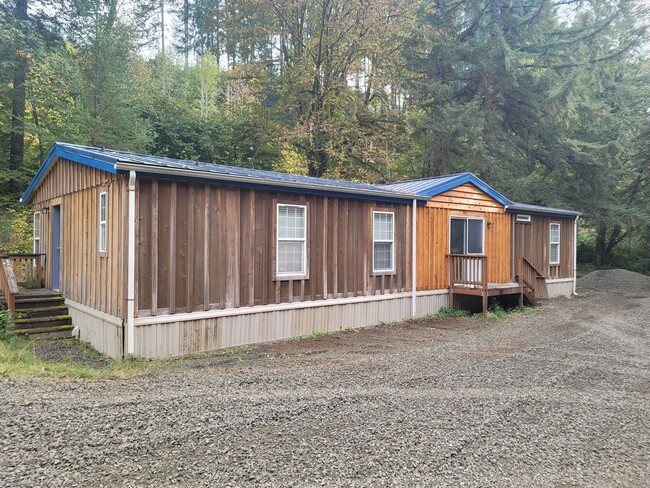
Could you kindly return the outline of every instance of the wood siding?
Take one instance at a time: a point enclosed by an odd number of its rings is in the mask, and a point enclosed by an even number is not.
[[[48,206],[50,212],[41,216],[41,252],[46,254],[44,262],[46,287],[52,287],[51,259],[52,251],[52,207],[59,204],[61,209],[60,260],[60,291],[64,297],[78,303],[120,318],[126,318],[126,281],[126,208],[127,184],[126,177],[112,174],[60,158],[55,164],[34,193],[33,202],[36,212]],[[99,192],[107,191],[107,252],[100,257],[98,237]]]
[[[488,279],[489,283],[506,283],[512,281],[511,264],[511,216],[507,214],[501,204],[473,185],[468,183],[434,197],[423,207],[418,207],[417,216],[417,290],[432,290],[448,288],[448,268],[446,256],[449,252],[449,236],[450,220],[451,216],[468,217],[480,217],[485,219],[484,253],[487,257]]]
[[[409,205],[377,204],[367,201],[297,194],[139,178],[137,185],[136,273],[137,278],[136,305],[139,316],[259,305],[400,292],[410,289],[411,209]],[[276,203],[294,203],[308,206],[307,243],[308,279],[274,280]],[[395,273],[373,276],[372,269],[372,210],[395,211]]]
[[[514,259],[524,255],[542,274],[551,279],[560,278],[573,278],[573,273],[574,220],[570,218],[563,218],[532,215],[530,222],[516,222],[516,215],[512,215],[514,230]],[[550,243],[550,223],[560,223],[560,261],[558,265],[549,265]]]

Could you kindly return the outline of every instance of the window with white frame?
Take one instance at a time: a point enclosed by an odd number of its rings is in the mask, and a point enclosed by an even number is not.
[[[550,249],[549,264],[559,264],[560,260],[560,224],[556,223],[550,223]]]
[[[34,254],[40,254],[40,245],[41,223],[41,212],[34,212],[33,229],[33,250]]]
[[[102,191],[99,195],[99,251],[104,253],[106,252],[107,234],[107,193]]]
[[[277,204],[277,210],[276,275],[279,277],[287,276],[305,277],[307,268],[307,250],[306,243],[307,221],[307,207],[301,205]]]
[[[373,214],[373,272],[390,272],[394,271],[394,212],[387,212],[375,211]]]
[[[450,224],[450,254],[483,254],[484,244],[484,220],[479,218],[455,217],[451,217]]]

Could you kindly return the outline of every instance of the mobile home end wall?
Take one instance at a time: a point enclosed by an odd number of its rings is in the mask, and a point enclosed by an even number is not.
[[[52,286],[50,259],[52,251],[51,207],[59,204],[61,209],[60,276],[60,292],[67,299],[118,318],[124,318],[126,311],[125,299],[126,255],[125,249],[126,237],[126,178],[63,159],[58,159],[34,193],[33,202],[35,211],[41,211],[41,252],[46,254],[44,262],[46,288]],[[99,192],[107,192],[107,250],[104,256],[100,255],[98,231]],[[48,214],[42,211],[48,206]]]

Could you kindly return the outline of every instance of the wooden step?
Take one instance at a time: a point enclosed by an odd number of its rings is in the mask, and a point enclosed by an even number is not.
[[[72,324],[70,315],[59,315],[61,316],[40,317],[24,319],[14,319],[13,323],[7,328],[8,331],[33,329],[48,328],[70,325]]]
[[[68,338],[72,337],[72,331],[75,327],[71,325],[62,325],[64,326],[25,329],[17,329],[8,331],[8,334],[13,335],[26,335],[31,339],[47,339]]]
[[[22,310],[27,310],[37,308],[42,308],[55,306],[64,305],[65,300],[62,296],[58,295],[59,296],[33,297],[26,298],[24,297],[16,297],[15,304],[15,310],[19,311]]]
[[[55,305],[50,307],[41,307],[18,310],[16,311],[16,315],[18,319],[23,319],[41,317],[50,317],[55,316],[68,315],[68,307],[65,305]]]

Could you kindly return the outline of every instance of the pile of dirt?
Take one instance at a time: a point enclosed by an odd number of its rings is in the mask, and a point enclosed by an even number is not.
[[[35,341],[33,350],[35,355],[40,359],[46,361],[54,361],[61,362],[65,361],[79,363],[94,369],[104,369],[109,365],[110,359],[94,350],[90,346],[73,339],[66,340],[44,341]]]
[[[578,279],[577,284],[580,288],[591,289],[601,291],[620,292],[641,291],[650,292],[650,276],[648,276],[623,269],[614,269],[610,270],[600,270],[592,272]]]

